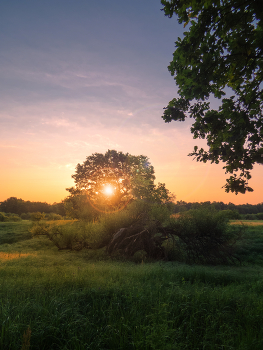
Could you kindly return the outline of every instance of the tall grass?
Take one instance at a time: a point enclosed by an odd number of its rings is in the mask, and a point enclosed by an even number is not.
[[[0,349],[6,350],[37,349],[61,349],[66,350],[81,349],[163,349],[167,350],[180,349],[263,349],[263,297],[262,266],[252,259],[253,265],[248,261],[242,266],[201,266],[161,262],[137,264],[129,262],[96,261],[90,251],[71,252],[59,251],[44,237],[20,239],[16,242],[1,244],[0,249],[6,258],[0,260]],[[249,227],[245,239],[252,243],[253,239],[263,240],[263,230],[253,231]],[[6,237],[8,230],[14,234],[14,225],[11,230],[0,225],[0,237]],[[247,249],[247,256],[252,255],[252,248],[248,249],[245,241],[242,249]]]

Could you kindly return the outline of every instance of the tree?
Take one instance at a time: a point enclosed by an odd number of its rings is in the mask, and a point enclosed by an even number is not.
[[[178,38],[172,61],[168,67],[179,88],[178,92],[180,97],[172,100],[165,109],[163,116],[164,122],[179,121],[184,121],[187,116],[194,119],[191,129],[194,139],[201,138],[207,140],[208,150],[200,149],[196,146],[190,156],[194,156],[197,161],[205,162],[210,161],[217,164],[221,161],[225,164],[225,172],[230,174],[224,187],[226,192],[244,193],[254,191],[248,184],[254,164],[263,164],[263,128],[262,105],[263,93],[262,89],[263,73],[263,2],[256,0],[169,0],[161,0],[165,15],[171,18],[175,13],[178,17],[178,21],[188,27],[183,39]],[[217,111],[210,109],[210,104],[207,100],[212,96],[219,99],[221,103]]]
[[[20,215],[23,213],[31,213],[36,212],[49,213],[53,212],[61,215],[65,215],[64,209],[64,205],[61,201],[61,203],[53,203],[52,205],[45,202],[37,202],[25,201],[21,198],[19,199],[15,197],[11,197],[0,203],[0,211],[2,211],[8,213],[14,213]]]
[[[77,164],[76,171],[72,177],[75,182],[75,186],[67,189],[71,194],[66,201],[69,208],[71,202],[76,216],[79,206],[78,202],[84,203],[86,198],[94,210],[105,212],[124,208],[130,200],[135,198],[139,199],[158,200],[161,202],[168,201],[172,198],[170,192],[166,189],[164,184],[154,185],[155,176],[153,167],[146,156],[133,156],[128,153],[125,154],[114,150],[108,150],[105,154],[95,153],[90,156],[81,164]],[[81,200],[75,200],[78,196]]]
[[[24,202],[21,198],[19,199],[15,197],[11,197],[6,200],[0,203],[0,211],[7,213],[14,213],[19,215],[22,213],[23,213],[24,206]]]

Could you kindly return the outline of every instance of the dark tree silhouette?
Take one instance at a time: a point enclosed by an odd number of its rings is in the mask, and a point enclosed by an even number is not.
[[[188,27],[183,39],[179,38],[175,43],[176,49],[173,55],[173,59],[168,68],[177,83],[179,97],[170,101],[164,112],[163,118],[165,122],[178,121],[183,121],[188,117],[193,118],[194,122],[191,129],[194,138],[207,139],[208,150],[200,149],[196,146],[190,155],[195,157],[196,161],[216,163],[223,162],[226,173],[230,174],[224,187],[226,192],[244,193],[253,190],[248,184],[254,164],[263,164],[263,126],[262,105],[263,93],[262,89],[263,75],[263,2],[256,0],[187,0],[183,1],[173,0],[162,0],[163,8],[166,16],[171,17],[176,14],[179,22]],[[217,110],[211,110],[207,100],[212,95],[220,100],[221,104]],[[232,96],[223,98],[226,94],[226,87]]]

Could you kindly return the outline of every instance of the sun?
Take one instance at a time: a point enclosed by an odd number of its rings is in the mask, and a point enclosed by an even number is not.
[[[106,186],[105,184],[103,191],[105,195],[109,196],[113,195],[114,191],[114,189],[112,185],[107,184]]]

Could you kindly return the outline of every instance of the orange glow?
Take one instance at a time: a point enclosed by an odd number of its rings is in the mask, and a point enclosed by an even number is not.
[[[176,195],[176,201],[196,202],[215,201],[237,204],[257,204],[263,202],[263,166],[259,164],[255,165],[251,173],[250,185],[255,191],[245,194],[226,193],[222,187],[225,183],[227,176],[222,164],[205,164],[194,161],[186,155],[191,152],[196,142],[188,131],[184,133],[167,126],[167,130],[158,135],[152,134],[151,129],[142,128],[140,132],[139,128],[130,138],[130,130],[110,130],[102,127],[98,130],[94,127],[88,130],[84,129],[78,132],[76,137],[82,139],[82,132],[97,135],[94,142],[99,144],[101,139],[106,140],[108,136],[113,140],[118,140],[120,144],[118,151],[128,152],[135,155],[144,154],[148,156],[155,170],[156,179],[154,183],[165,183],[167,188]],[[50,203],[59,202],[70,194],[65,189],[75,185],[71,177],[77,163],[82,161],[95,150],[100,153],[104,153],[112,146],[106,143],[99,148],[83,148],[66,144],[67,139],[61,136],[59,144],[55,140],[47,146],[41,146],[33,139],[30,144],[22,140],[15,144],[16,148],[0,148],[0,160],[1,164],[0,181],[0,203],[10,197],[16,197],[24,200],[45,202]],[[104,185],[100,189],[101,195],[110,200],[117,190],[119,183],[113,183],[114,192],[111,196],[104,193]],[[40,148],[42,156],[49,160],[44,163],[37,162]],[[64,153],[71,155],[64,163]],[[49,149],[56,149],[56,153],[52,153]],[[56,157],[63,160],[57,161]],[[171,148],[175,151],[170,152]],[[147,135],[147,143],[145,140]],[[124,173],[123,178],[126,178]]]
[[[108,184],[107,186],[106,184],[103,190],[104,194],[108,196],[109,196],[113,195],[114,191],[114,190],[113,186]]]

